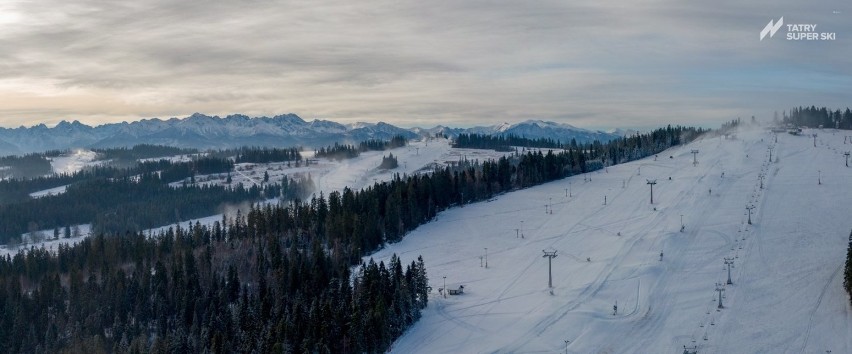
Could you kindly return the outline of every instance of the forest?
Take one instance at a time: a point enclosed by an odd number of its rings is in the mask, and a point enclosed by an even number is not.
[[[167,156],[171,156],[189,154],[198,154],[197,149],[189,149],[158,145],[145,144],[141,144],[129,148],[127,147],[106,148],[98,149],[92,149],[97,155],[97,160],[104,161],[108,161],[110,165],[118,167],[134,167],[138,159],[149,159]]]
[[[381,151],[401,147],[406,145],[408,141],[405,137],[398,135],[388,141],[373,139],[366,140],[359,143],[358,148],[353,145],[335,143],[334,145],[320,148],[315,151],[315,157],[330,158],[328,159],[340,160],[354,158],[360,156],[360,152],[371,151]]]
[[[532,139],[513,135],[493,135],[471,134],[460,134],[454,140],[453,147],[458,148],[489,149],[500,151],[514,151],[514,147],[541,148],[556,148],[560,149],[564,146],[560,142],[547,138]],[[572,143],[576,147],[576,140]]]
[[[0,178],[5,179],[17,179],[32,178],[49,174],[53,171],[48,157],[51,153],[43,153],[41,154],[29,154],[21,156],[10,156],[0,157]]]
[[[65,193],[48,197],[30,199],[23,202],[0,206],[0,243],[17,242],[20,234],[47,229],[61,228],[65,226],[92,223],[95,232],[114,233],[142,230],[215,214],[225,205],[259,200],[280,195],[283,191],[278,185],[270,184],[263,187],[223,186],[201,186],[191,185],[172,188],[155,173],[148,173],[140,176],[137,181],[126,178],[116,180],[100,179],[90,180],[69,185]]]
[[[360,156],[360,150],[351,145],[335,143],[334,145],[326,147],[322,147],[316,150],[314,156],[320,158],[326,158],[336,160],[341,160],[354,158]]]
[[[846,108],[843,112],[839,109],[832,111],[825,107],[819,107],[812,106],[810,107],[797,107],[792,109],[788,112],[784,112],[783,117],[783,122],[789,124],[800,127],[804,127],[817,128],[821,127],[828,128],[835,128],[848,130],[852,129],[852,110]],[[777,112],[775,119],[777,121]]]
[[[235,163],[261,163],[280,162],[297,161],[303,159],[297,147],[285,148],[253,147],[244,147],[237,149],[218,150],[210,153],[211,156],[223,158],[228,158],[233,157]]]
[[[405,146],[408,142],[407,138],[401,135],[397,135],[388,140],[388,141],[376,139],[370,139],[360,142],[358,146],[358,150],[362,152],[367,151],[382,151]]]
[[[73,247],[61,247],[55,255],[36,249],[0,260],[0,348],[4,353],[39,353],[43,352],[92,353],[304,353],[383,352],[416,319],[428,300],[428,281],[422,259],[410,264],[401,264],[395,257],[387,264],[367,261],[352,275],[348,260],[310,236],[311,226],[303,223],[317,221],[295,213],[308,212],[309,205],[296,205],[293,209],[273,208],[253,209],[246,215],[224,220],[210,228],[196,225],[186,229],[169,230],[154,239],[138,233],[127,233],[120,236],[94,236]]]
[[[186,162],[173,162],[165,159],[137,162],[133,167],[95,166],[70,174],[56,174],[42,177],[0,180],[0,244],[18,243],[21,234],[40,230],[62,228],[68,225],[91,224],[94,231],[109,233],[140,230],[216,214],[224,205],[256,201],[271,197],[304,198],[313,188],[312,181],[283,179],[280,184],[246,187],[239,185],[217,186],[199,186],[192,183],[196,175],[227,173],[235,167],[230,158],[202,156]],[[270,160],[299,157],[297,150],[271,149],[267,152],[247,148],[242,156],[247,160]],[[29,193],[66,185],[66,193],[32,199]],[[170,187],[169,182],[190,181],[178,187]]]
[[[398,161],[398,159],[391,153],[390,152],[389,156],[383,156],[381,164],[378,167],[378,169],[394,169],[398,167],[399,166]]]

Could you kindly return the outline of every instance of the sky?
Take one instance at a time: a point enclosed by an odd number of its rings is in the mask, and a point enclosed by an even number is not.
[[[852,107],[852,3],[843,0],[785,1],[574,0],[570,1],[307,1],[221,0],[199,1],[2,0],[0,12],[0,127],[13,127],[76,120],[91,125],[156,117],[184,117],[196,112],[213,115],[244,114],[261,117],[293,112],[306,119],[327,119],[343,123],[384,121],[401,126],[472,126],[541,119],[590,128],[638,128],[672,124],[714,126],[739,116],[770,119],[774,112],[801,105],[837,108]],[[835,33],[835,40],[789,41],[787,24],[817,24],[815,32]],[[783,17],[784,24],[775,35],[760,40],[761,29]]]

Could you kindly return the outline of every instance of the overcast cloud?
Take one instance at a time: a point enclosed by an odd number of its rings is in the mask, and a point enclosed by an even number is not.
[[[771,117],[772,112],[798,105],[852,106],[852,6],[847,1],[682,1],[677,0],[595,1],[162,1],[3,0],[0,9],[0,126],[30,125],[76,119],[91,124],[155,117],[187,116],[191,113],[269,115],[293,112],[307,119],[320,118],[345,122],[382,120],[403,126],[482,125],[542,118],[585,127],[647,127],[670,123],[713,126],[737,116]],[[788,23],[817,23],[817,32],[837,32],[835,41],[799,42],[785,40],[786,29],[760,42],[759,33],[768,22],[782,17]]]

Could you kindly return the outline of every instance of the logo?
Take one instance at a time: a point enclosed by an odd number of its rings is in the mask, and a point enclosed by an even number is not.
[[[787,41],[831,41],[836,40],[836,32],[817,32],[817,24],[813,23],[793,23],[784,25],[784,17],[780,17],[777,22],[773,18],[760,32],[760,41],[763,41],[766,37],[773,38],[776,33],[783,27],[786,27],[787,32],[785,38]]]
[[[783,24],[783,16],[775,24],[771,19],[769,22],[760,33],[760,40],[762,41],[768,34],[771,39],[776,32],[780,29]]]

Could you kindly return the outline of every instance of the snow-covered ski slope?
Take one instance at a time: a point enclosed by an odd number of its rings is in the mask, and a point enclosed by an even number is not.
[[[852,168],[845,167],[843,152],[852,149],[844,140],[849,131],[807,130],[803,136],[779,134],[776,141],[766,130],[756,128],[740,131],[736,138],[705,138],[645,159],[588,174],[590,183],[581,175],[497,197],[492,200],[449,210],[372,257],[386,261],[395,252],[407,263],[423,254],[433,290],[424,316],[393,345],[394,353],[561,353],[575,353],[683,353],[683,346],[698,346],[698,353],[852,353],[852,333],[842,273],[848,236],[852,225]],[[723,309],[717,309],[716,282],[727,282],[724,257],[733,257],[732,285],[724,285]],[[553,260],[553,290],[548,289],[548,262],[541,251],[551,247],[559,252]],[[447,289],[465,285],[464,295],[441,297],[436,290],[443,285],[445,275]],[[654,204],[650,204],[650,187],[645,179],[655,179]],[[753,205],[752,225],[748,225],[747,205]],[[693,165],[692,149],[699,149],[697,166]],[[552,197],[553,214],[544,214]],[[487,268],[481,265],[487,248]],[[681,214],[686,228],[681,233]],[[764,175],[762,190],[759,175]]]
[[[321,158],[309,166],[293,167],[286,167],[286,163],[276,163],[264,164],[246,163],[238,164],[236,170],[231,173],[233,184],[261,185],[264,172],[270,174],[270,183],[276,183],[284,176],[291,178],[303,178],[310,175],[315,183],[315,195],[327,195],[333,191],[342,192],[345,187],[354,190],[361,190],[377,182],[386,182],[392,180],[396,174],[402,176],[420,173],[431,173],[435,167],[445,166],[463,159],[474,161],[482,161],[499,158],[513,153],[490,150],[452,148],[448,139],[424,140],[412,141],[406,146],[383,151],[368,151],[353,159],[335,160]],[[202,185],[224,185],[227,173],[196,176]],[[204,225],[212,225],[215,221],[222,220],[222,213],[212,216],[184,221],[179,224],[183,227],[199,222]],[[397,156],[399,167],[388,170],[377,170],[383,157],[390,154]],[[175,225],[166,225],[144,231],[153,233],[165,230]],[[313,151],[302,151],[303,156],[313,158]],[[54,190],[43,190],[33,195],[44,195]],[[170,184],[175,187],[182,185],[182,180]],[[235,206],[229,210],[234,214],[238,208]],[[525,148],[519,148],[519,152],[525,152]],[[277,202],[276,198],[266,202]],[[247,204],[243,204],[243,209],[247,209]]]

